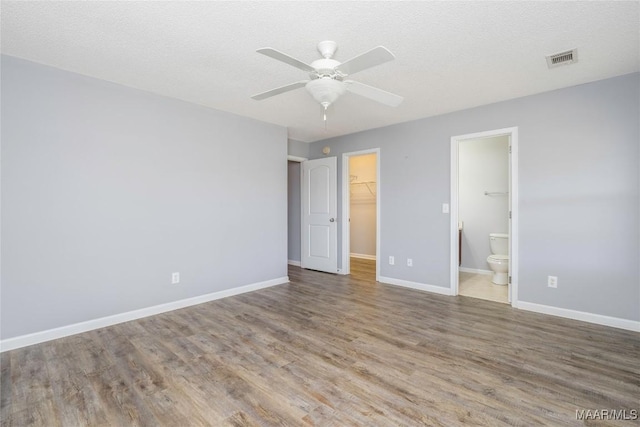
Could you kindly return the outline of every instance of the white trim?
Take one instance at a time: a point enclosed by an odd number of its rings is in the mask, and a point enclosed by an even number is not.
[[[461,267],[459,267],[458,269],[460,273],[461,272],[469,273],[487,275],[492,275],[494,271],[488,270],[476,269]]]
[[[301,262],[299,261],[292,260],[288,260],[288,265],[296,266],[299,267],[301,266]]]
[[[369,260],[375,260],[377,259],[375,255],[362,254],[354,253],[350,253],[350,257],[355,258]]]
[[[451,295],[451,289],[448,287],[444,287],[403,280],[394,278],[380,276],[377,281],[382,283],[404,287],[438,294],[450,296]]]
[[[460,233],[458,209],[458,154],[459,142],[455,137],[451,137],[451,149],[450,160],[451,162],[450,183],[450,269],[451,295],[458,295],[459,281],[459,270],[460,258],[459,245]]]
[[[341,195],[341,209],[342,215],[341,222],[342,226],[341,241],[341,252],[342,256],[341,263],[341,274],[350,275],[350,263],[347,254],[350,254],[350,188],[347,187],[347,183],[350,183],[349,174],[349,157],[348,153],[343,153],[341,158],[342,164],[342,175],[341,180],[342,184]]]
[[[509,286],[509,294],[511,305],[515,306],[518,301],[519,254],[519,206],[518,202],[519,198],[519,144],[518,127],[511,128],[510,147],[510,180],[509,193],[511,216],[509,235],[510,242],[509,249],[509,270],[511,278],[511,283]]]
[[[640,332],[640,321],[636,321],[585,312],[528,302],[522,301],[518,301],[515,307],[519,309],[550,315],[566,318],[607,326],[636,332]]]
[[[0,352],[11,350],[93,330],[133,320],[208,302],[285,283],[289,283],[289,278],[286,276],[274,279],[229,289],[149,307],[78,323],[16,337],[0,341]]]
[[[349,167],[349,157],[354,156],[370,154],[376,154],[376,251],[376,255],[381,254],[381,235],[380,231],[381,227],[380,213],[381,209],[381,167],[381,148],[373,148],[354,152],[342,153],[342,200],[341,204],[342,212],[342,234],[341,238],[342,242],[342,267],[339,271],[340,274],[350,274],[350,224],[349,220],[350,216],[350,190]],[[376,262],[376,281],[380,281],[380,262]]]
[[[509,270],[511,277],[511,283],[509,287],[510,302],[513,307],[517,307],[518,297],[518,258],[519,254],[518,249],[519,242],[518,235],[519,227],[518,216],[518,127],[505,128],[451,137],[451,141],[450,212],[450,269],[451,295],[458,295],[459,280],[458,275],[459,270],[458,263],[458,237],[459,233],[458,224],[459,217],[458,212],[459,208],[458,197],[458,146],[461,141],[472,139],[478,139],[508,135],[511,149],[510,160],[510,166],[509,193],[511,214],[510,227]]]
[[[301,162],[307,161],[309,159],[302,157],[295,156],[289,155],[288,154],[287,159],[288,161]]]

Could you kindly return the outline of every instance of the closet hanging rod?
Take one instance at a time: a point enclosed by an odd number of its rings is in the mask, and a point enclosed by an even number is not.
[[[358,184],[363,185],[365,185],[367,189],[372,196],[375,196],[375,194],[373,190],[371,189],[370,184],[376,184],[376,182],[374,181],[363,181],[361,182],[352,182],[349,184],[354,185]]]
[[[484,194],[486,196],[505,196],[509,194],[509,192],[491,192],[485,191]]]

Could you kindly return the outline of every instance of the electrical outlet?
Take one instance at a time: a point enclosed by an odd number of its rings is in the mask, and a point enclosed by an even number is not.
[[[173,272],[171,278],[171,283],[174,284],[179,284],[180,282],[180,273],[178,272]]]
[[[395,260],[394,256],[389,256],[389,265],[393,265],[395,264]]]
[[[411,258],[407,259],[407,265],[408,267],[412,267],[413,266],[413,262]]]
[[[548,276],[548,287],[555,288],[557,288],[558,280],[557,276]]]
[[[442,206],[442,213],[449,213],[449,204],[447,203],[443,203]]]

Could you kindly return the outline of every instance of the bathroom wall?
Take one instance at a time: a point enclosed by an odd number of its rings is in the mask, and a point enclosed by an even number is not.
[[[350,200],[350,246],[351,256],[361,257],[370,259],[374,259],[376,255],[376,195],[377,187],[376,183],[370,184],[368,189],[366,185],[356,183],[371,182],[376,182],[376,154],[366,154],[368,155],[354,156],[350,157],[349,166],[350,174],[354,181],[350,186],[351,195]]]
[[[509,207],[507,195],[486,196],[483,192],[507,192],[509,183],[509,158],[508,149],[509,139],[507,135],[498,137],[463,141],[459,143],[459,218],[464,224],[462,243],[462,261],[461,270],[483,272],[491,272],[486,260],[490,254],[489,233],[508,233],[508,213]]]

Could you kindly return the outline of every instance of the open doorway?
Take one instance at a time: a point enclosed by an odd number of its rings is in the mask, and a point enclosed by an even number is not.
[[[301,263],[301,162],[306,161],[306,158],[288,155],[288,185],[287,189],[288,195],[288,214],[287,218],[288,222],[288,264],[300,267]]]
[[[517,297],[518,234],[517,221],[517,127],[453,137],[451,141],[451,285],[452,295],[462,295],[516,305]]]
[[[508,214],[509,210],[508,197],[509,139],[508,134],[478,139],[466,139],[459,142],[458,151],[458,211],[459,233],[459,295],[489,300],[502,303],[508,303],[508,255],[509,227]]]
[[[343,154],[342,161],[343,172],[342,185],[343,228],[342,233],[342,272],[355,278],[367,281],[377,281],[379,276],[379,220],[380,204],[379,149],[371,149],[362,151]]]

